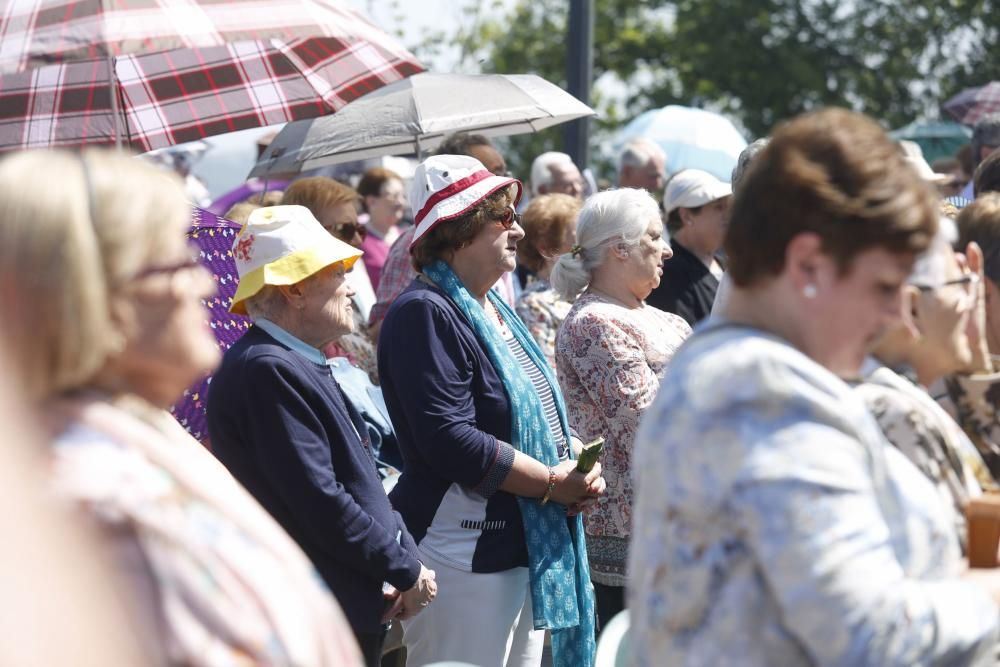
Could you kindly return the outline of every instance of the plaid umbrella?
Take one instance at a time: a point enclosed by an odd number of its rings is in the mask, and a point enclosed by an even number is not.
[[[963,125],[973,126],[982,116],[996,112],[1000,112],[1000,81],[994,81],[983,86],[965,89],[944,103],[943,109]]]
[[[231,251],[233,241],[241,226],[202,209],[194,208],[192,216],[192,223],[187,235],[193,246],[197,248],[201,262],[210,271],[218,286],[218,294],[204,303],[210,313],[208,322],[214,333],[220,348],[224,351],[236,342],[251,325],[249,318],[229,313],[228,309],[237,286],[238,277]],[[176,419],[197,439],[204,442],[208,436],[206,420],[206,395],[211,378],[205,378],[184,392],[183,396],[171,410]]]
[[[424,69],[409,52],[354,11],[340,6],[336,0],[187,0],[181,3],[145,0],[9,0],[0,10],[0,150],[36,147],[125,143],[142,152],[222,133],[332,113],[358,97]]]

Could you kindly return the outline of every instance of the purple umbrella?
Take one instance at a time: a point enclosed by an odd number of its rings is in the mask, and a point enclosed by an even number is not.
[[[965,89],[944,103],[943,109],[962,124],[972,126],[983,116],[995,112],[1000,112],[1000,81],[994,81],[983,86]]]
[[[231,252],[232,243],[240,229],[239,225],[200,208],[193,208],[192,223],[187,233],[192,245],[198,249],[200,262],[210,271],[218,286],[218,294],[204,302],[209,312],[208,323],[215,335],[219,347],[224,351],[236,342],[250,326],[251,322],[248,318],[230,313],[228,309],[237,286],[238,276]],[[173,415],[196,439],[207,443],[206,396],[211,377],[207,377],[185,391],[183,397],[170,409]]]
[[[289,182],[284,180],[269,180],[253,178],[243,183],[236,188],[219,196],[207,208],[207,212],[220,216],[225,215],[232,206],[254,195],[269,191],[282,191],[288,186]]]

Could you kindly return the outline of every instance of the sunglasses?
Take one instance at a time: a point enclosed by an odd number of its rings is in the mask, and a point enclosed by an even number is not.
[[[521,223],[522,214],[517,213],[513,205],[508,205],[501,216],[497,220],[498,224],[506,230],[511,229],[516,222],[519,226]]]
[[[355,234],[359,235],[364,240],[367,235],[367,229],[365,225],[354,222],[345,222],[341,223],[335,223],[325,228],[328,232],[342,240],[348,241],[353,238]]]

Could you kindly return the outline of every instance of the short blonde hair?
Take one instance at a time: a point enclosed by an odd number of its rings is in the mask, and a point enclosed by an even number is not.
[[[180,179],[166,171],[122,153],[89,148],[78,155],[65,151],[29,151],[13,154],[0,161],[0,199],[6,207],[0,229],[0,270],[4,291],[0,298],[0,319],[4,324],[28,398],[35,401],[88,385],[103,368],[123,334],[115,330],[112,314],[114,298],[138,271],[153,262],[166,238],[183,233],[190,221],[190,211]]]

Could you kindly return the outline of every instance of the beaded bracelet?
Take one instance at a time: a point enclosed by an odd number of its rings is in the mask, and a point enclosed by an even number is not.
[[[539,504],[543,506],[549,501],[556,484],[556,475],[553,468],[549,466],[548,470],[549,476],[547,489]]]

